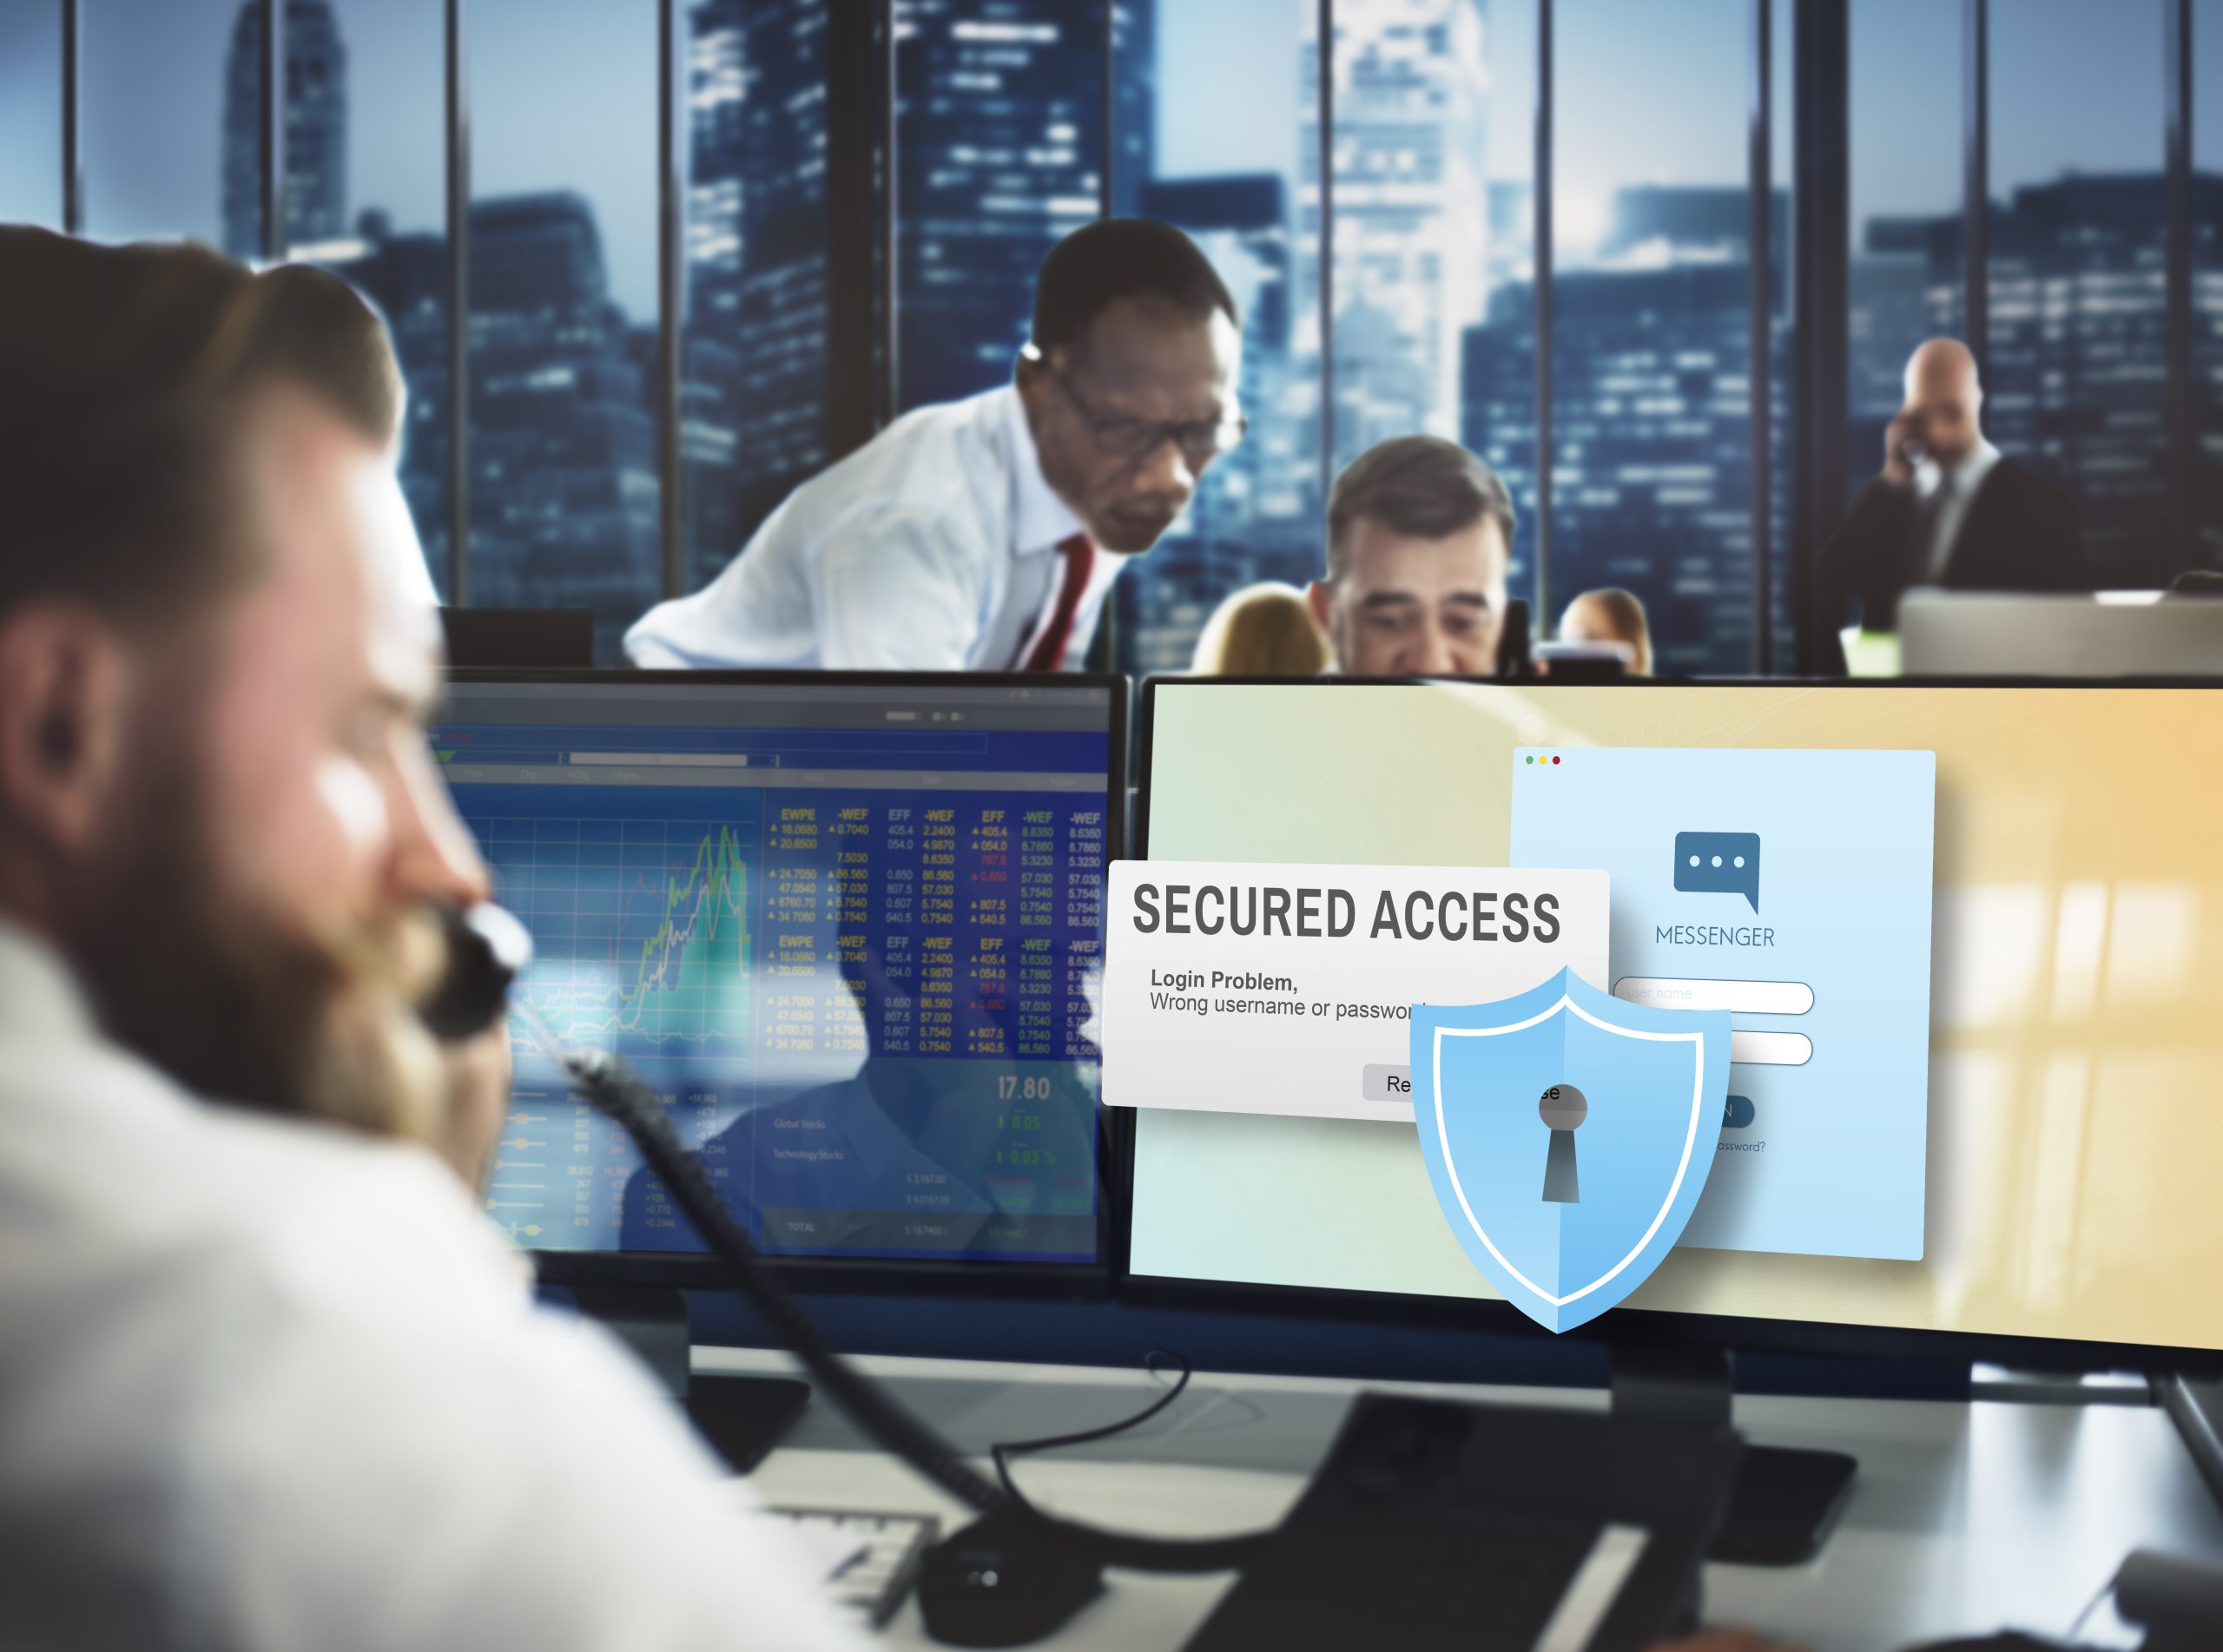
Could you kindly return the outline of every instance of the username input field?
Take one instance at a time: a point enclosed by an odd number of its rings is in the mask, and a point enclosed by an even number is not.
[[[1815,997],[1811,987],[1804,983],[1691,978],[1629,977],[1615,983],[1613,995],[1625,1001],[1659,1007],[1701,1010],[1726,1010],[1735,1014],[1804,1015],[1811,1010]]]

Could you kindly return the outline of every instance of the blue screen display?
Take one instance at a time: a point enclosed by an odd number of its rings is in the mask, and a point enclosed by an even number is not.
[[[562,699],[524,706],[484,685],[461,685],[433,747],[507,905],[533,931],[538,956],[520,990],[543,1020],[571,1046],[612,1049],[659,1090],[733,1208],[768,1252],[856,1257],[1092,1262],[1097,1258],[1097,1059],[1090,1010],[1102,948],[1102,892],[1109,846],[1109,696],[1087,727],[1006,727],[993,704],[954,710],[962,729],[915,726],[886,706],[834,712],[854,727],[782,725],[761,699],[722,705],[709,688],[677,717],[653,721],[659,701],[623,702],[624,684],[595,688],[604,721]],[[670,1252],[702,1249],[701,1241],[617,1129],[569,1096],[560,1070],[518,1030],[514,1099],[486,1197],[494,1218],[530,1249]]]

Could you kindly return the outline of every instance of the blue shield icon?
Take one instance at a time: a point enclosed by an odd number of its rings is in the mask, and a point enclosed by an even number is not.
[[[1724,1117],[1730,1054],[1729,1012],[1664,1010],[1619,1001],[1564,970],[1535,989],[1494,1004],[1461,1007],[1415,1005],[1409,1042],[1414,1105],[1423,1155],[1441,1207],[1473,1262],[1498,1290],[1547,1329],[1563,1333],[1619,1302],[1646,1278],[1679,1237],[1706,1183]]]

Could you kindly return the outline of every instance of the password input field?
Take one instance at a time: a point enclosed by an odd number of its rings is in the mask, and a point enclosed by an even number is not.
[[[1622,977],[1613,987],[1613,995],[1625,1001],[1657,1007],[1705,1010],[1725,1010],[1736,1014],[1803,1015],[1811,1010],[1815,999],[1811,987],[1804,983],[1665,977]]]
[[[1794,1066],[1805,1064],[1812,1056],[1811,1042],[1802,1034],[1739,1030],[1732,1029],[1731,1036],[1731,1060],[1732,1063]]]

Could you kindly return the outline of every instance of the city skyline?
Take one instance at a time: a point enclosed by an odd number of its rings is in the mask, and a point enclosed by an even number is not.
[[[1382,437],[1421,429],[1465,441],[1501,469],[1520,509],[1512,591],[1534,594],[1535,407],[1527,124],[1534,112],[1532,8],[1494,0],[1353,0],[1335,22],[1334,361],[1323,365],[1316,44],[1296,0],[1214,0],[1181,9],[1118,0],[1112,83],[1118,209],[1151,211],[1194,234],[1244,301],[1249,441],[1207,475],[1191,511],[1118,589],[1121,666],[1177,668],[1217,597],[1258,577],[1302,582],[1319,568],[1323,448],[1339,465]],[[1725,49],[1738,6],[1699,7],[1676,39],[1612,5],[1561,3],[1552,607],[1588,584],[1626,583],[1652,605],[1663,669],[1740,670],[1750,664],[1751,564],[1740,61]],[[637,291],[655,192],[610,182],[653,170],[652,130],[581,158],[577,135],[491,92],[472,205],[471,501],[474,601],[593,607],[604,656],[658,587],[655,303]],[[826,12],[809,0],[696,0],[683,13],[686,222],[681,446],[687,584],[715,575],[780,497],[827,464]],[[1097,213],[1104,145],[1104,23],[1059,0],[896,0],[897,411],[1002,383],[1024,328],[1033,268],[1053,240]],[[1992,267],[1993,433],[2083,498],[2097,566],[2112,577],[2147,578],[2166,484],[2154,438],[2161,300],[2158,168],[2095,181],[2068,172],[1995,190]],[[346,0],[287,0],[287,240],[357,279],[386,309],[413,392],[405,482],[438,577],[446,564],[445,214],[424,211],[425,167],[396,174],[347,116],[388,102],[355,82],[393,75],[388,23]],[[1853,243],[1849,481],[1870,473],[1906,346],[1959,325],[1957,204],[1907,163],[1903,198],[1864,188],[1856,151],[1857,200],[1928,199],[1923,210],[1868,213]],[[228,250],[258,249],[259,9],[227,0],[214,183]],[[482,0],[473,36],[519,34],[514,57],[473,59],[472,88],[559,84],[597,28],[531,30],[518,0]],[[1198,79],[1191,58],[1215,40],[1256,39],[1279,16],[1288,58],[1270,96]],[[1684,102],[1696,111],[1656,143],[1593,117],[1615,82],[1566,67],[1603,61],[1607,43],[1656,69],[1621,88],[1639,128]],[[2028,95],[2063,68],[2040,55],[1995,93],[1995,155],[2030,148]],[[1775,451],[1789,451],[1788,325],[1779,243],[1765,272],[1777,293]],[[1886,1],[1854,31],[1853,102],[1874,98],[1874,27]],[[1787,635],[1791,545],[1778,489],[1774,607]],[[2223,247],[2223,181],[2200,180],[2202,245]],[[631,125],[631,95],[601,97],[595,128]],[[1912,155],[1936,131],[1909,120],[1888,135]],[[2119,134],[2077,155],[2130,155]],[[355,178],[396,186],[399,209]],[[1679,54],[1704,71],[1671,85]],[[1791,122],[1778,106],[1778,178]]]
[[[612,293],[631,314],[646,313],[654,300],[654,0],[565,5],[561,27],[531,26],[551,10],[538,0],[478,0],[473,6],[474,193],[491,195],[572,187],[595,203],[610,243]],[[221,173],[188,138],[221,143],[225,65],[240,0],[109,0],[87,12],[85,136],[90,233],[107,239],[190,235],[221,245]],[[2014,27],[1993,28],[1993,197],[2072,169],[2101,174],[2160,165],[2159,120],[2121,121],[2114,111],[2156,109],[2160,82],[2159,19],[2126,30],[2106,0],[2019,0]],[[1960,67],[1957,33],[1934,29],[1931,0],[1865,0],[1851,10],[1853,238],[1874,218],[1927,214],[1957,204]],[[1266,75],[1226,76],[1221,68],[1275,33],[1295,52],[1315,9],[1310,0],[1194,0],[1179,29],[1158,41],[1156,144],[1165,177],[1295,169],[1297,87]],[[406,230],[436,230],[444,221],[439,0],[333,0],[359,99],[380,116],[351,147],[352,195]],[[1742,0],[1703,0],[1696,13],[1716,23],[1630,37],[1652,8],[1637,0],[1559,0],[1561,28],[1595,12],[1626,51],[1577,63],[1560,42],[1560,180],[1562,194],[1578,181],[1579,107],[1624,108],[1652,84],[1725,90],[1741,121],[1745,67]],[[0,8],[0,217],[53,223],[59,215],[59,5]],[[1502,179],[1527,179],[1534,89],[1534,6],[1490,0],[1495,89],[1488,143]],[[1744,150],[1722,151],[1679,120],[1646,132],[1639,182],[1742,185]],[[2200,165],[2223,169],[2223,28],[2197,31],[2194,132]],[[531,67],[557,84],[594,87],[597,119],[549,122],[519,60],[529,46]],[[1778,128],[1788,130],[1791,101],[1778,75]],[[1947,49],[1914,51],[1927,38]]]

